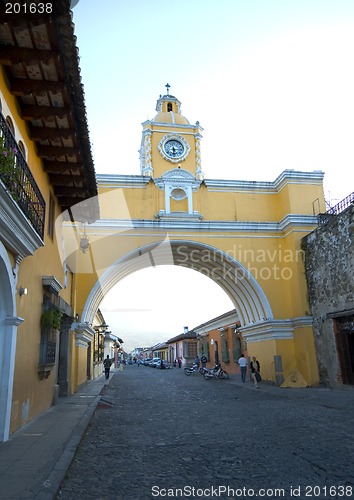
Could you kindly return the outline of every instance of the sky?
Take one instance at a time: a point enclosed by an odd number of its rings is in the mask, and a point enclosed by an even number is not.
[[[182,112],[192,124],[199,121],[204,130],[201,145],[202,168],[207,178],[272,181],[285,169],[308,171],[320,170],[324,172],[324,190],[327,201],[332,206],[353,192],[354,136],[354,2],[349,0],[180,0],[173,2],[147,0],[79,0],[73,8],[73,14],[95,171],[99,174],[140,174],[139,151],[143,121],[154,118],[157,98],[166,92],[165,83],[171,84],[170,93],[181,101]],[[145,269],[129,276],[115,286],[101,304],[101,309],[112,330],[125,340],[126,349],[159,342],[183,332],[184,325],[191,328],[231,309],[232,303],[215,283],[192,270],[172,268]],[[154,290],[163,289],[168,284],[168,297],[159,295]]]

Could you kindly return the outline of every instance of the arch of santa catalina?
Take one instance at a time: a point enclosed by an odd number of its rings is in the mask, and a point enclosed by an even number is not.
[[[301,239],[317,227],[317,214],[325,210],[323,191],[323,173],[285,170],[273,182],[209,179],[203,173],[201,151],[202,128],[198,121],[192,125],[181,112],[181,104],[177,98],[168,93],[158,99],[154,118],[143,123],[140,157],[140,173],[136,175],[97,175],[100,218],[89,223],[77,222],[74,207],[69,217],[65,216],[57,224],[59,246],[64,265],[75,273],[76,285],[76,301],[80,319],[72,328],[80,339],[79,348],[84,348],[92,337],[92,324],[101,300],[113,286],[129,274],[150,266],[169,265],[183,266],[203,273],[219,285],[231,299],[239,320],[241,333],[250,351],[256,355],[262,353],[264,378],[276,382],[274,359],[281,360],[284,377],[295,370],[299,372],[308,385],[318,384],[318,375],[312,328],[312,318],[309,311],[304,270],[304,255],[301,249]],[[198,301],[198,291],[196,291],[196,307],[203,307]],[[174,283],[166,283],[167,293]]]

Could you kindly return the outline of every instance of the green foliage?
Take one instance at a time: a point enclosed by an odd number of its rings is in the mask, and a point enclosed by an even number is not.
[[[13,173],[15,164],[15,154],[17,153],[17,149],[15,147],[12,151],[4,146],[5,141],[4,137],[0,137],[0,172],[1,178],[5,180],[10,178]]]
[[[50,329],[53,328],[59,330],[61,326],[62,313],[59,311],[55,309],[50,309],[43,311],[43,312],[41,316],[41,327],[43,332],[49,333]]]

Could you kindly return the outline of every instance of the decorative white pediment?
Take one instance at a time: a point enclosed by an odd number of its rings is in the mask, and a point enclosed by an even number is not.
[[[179,168],[170,170],[163,174],[161,178],[153,179],[154,182],[158,188],[165,191],[165,206],[155,217],[160,219],[174,217],[174,218],[183,219],[188,218],[194,220],[200,220],[202,217],[197,211],[193,210],[193,200],[192,193],[196,191],[200,186],[202,181],[195,178],[193,174],[186,170]],[[179,201],[188,198],[188,211],[185,212],[181,211],[171,213],[170,204],[170,199]]]
[[[161,178],[153,179],[156,186],[160,189],[164,189],[169,186],[171,189],[179,188],[183,189],[189,187],[194,191],[198,189],[202,181],[195,178],[194,175],[186,170],[180,168],[176,168],[168,171],[163,174]]]
[[[183,169],[178,168],[176,169],[172,169],[166,172],[161,177],[165,180],[184,179],[195,180],[195,178],[192,173],[188,171]]]

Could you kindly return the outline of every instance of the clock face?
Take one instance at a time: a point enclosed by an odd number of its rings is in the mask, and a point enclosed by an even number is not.
[[[172,139],[165,142],[163,147],[166,154],[167,155],[172,158],[177,158],[182,157],[185,151],[184,145],[176,139]]]
[[[163,158],[168,161],[172,163],[180,163],[186,159],[190,152],[190,147],[188,143],[185,138],[179,135],[170,133],[164,136],[160,141],[158,145],[158,149]]]

